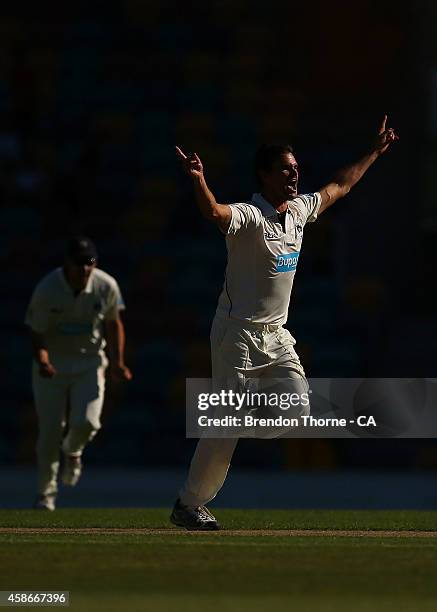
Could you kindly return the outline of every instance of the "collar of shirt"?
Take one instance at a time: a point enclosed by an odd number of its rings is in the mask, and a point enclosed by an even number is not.
[[[60,280],[62,285],[65,290],[71,293],[74,293],[74,291],[67,281],[65,277],[64,271],[62,267],[58,268]],[[86,285],[85,289],[79,293],[92,293],[92,282],[93,278],[94,270],[92,270]]]
[[[261,211],[265,217],[270,217],[278,214],[275,208],[259,193],[254,193],[252,196],[252,201]],[[287,207],[286,212],[290,212],[289,200],[287,203]]]

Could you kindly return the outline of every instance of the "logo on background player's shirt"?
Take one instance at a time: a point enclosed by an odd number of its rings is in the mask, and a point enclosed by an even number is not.
[[[295,271],[297,266],[298,257],[300,252],[295,252],[293,253],[277,255],[276,264],[276,272],[288,272]]]
[[[276,234],[268,232],[264,232],[264,236],[267,241],[274,240],[276,240],[280,237],[276,235]]]
[[[67,336],[71,336],[90,335],[93,330],[93,325],[88,323],[70,322],[66,322],[59,325],[58,330],[61,334]]]

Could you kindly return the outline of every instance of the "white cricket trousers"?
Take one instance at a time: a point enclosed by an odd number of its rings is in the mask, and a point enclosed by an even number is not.
[[[295,392],[297,387],[307,392],[308,384],[297,354],[294,349],[295,341],[288,330],[279,325],[256,324],[234,319],[225,319],[215,316],[211,331],[211,351],[213,387],[220,389],[232,387],[239,390],[244,390],[248,381],[253,378],[278,381],[274,389],[277,393],[286,392]],[[204,505],[214,498],[224,483],[238,438],[209,438],[203,437],[199,441],[192,459],[187,479],[179,494],[182,504],[195,507]],[[284,433],[283,429],[269,437],[276,437]],[[309,408],[298,414],[309,414]]]
[[[37,366],[34,362],[32,374],[33,391],[39,426],[37,445],[38,481],[38,494],[56,494],[61,444],[64,453],[80,456],[85,446],[95,435],[101,426],[100,417],[103,405],[105,385],[105,365],[72,375],[58,374],[51,379],[40,377]],[[66,425],[69,431],[62,442],[62,439]]]

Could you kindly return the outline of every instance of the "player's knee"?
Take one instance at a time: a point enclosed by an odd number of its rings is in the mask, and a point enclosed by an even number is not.
[[[309,404],[307,405],[303,405],[300,413],[299,416],[309,416],[311,411],[310,410],[310,406]]]
[[[61,442],[60,438],[39,437],[36,447],[36,453],[39,460],[45,460],[54,461],[58,458],[59,452],[60,442]]]
[[[84,432],[88,431],[89,432],[95,431],[96,432],[101,428],[100,419],[87,416],[83,419],[71,420],[69,424],[70,430],[75,430]]]
[[[37,448],[57,448],[62,438],[63,430],[59,430],[58,428],[53,428],[47,427],[45,428],[40,428],[38,434],[37,444]]]

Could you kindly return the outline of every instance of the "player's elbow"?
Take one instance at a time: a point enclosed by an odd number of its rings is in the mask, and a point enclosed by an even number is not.
[[[217,222],[219,220],[220,216],[220,214],[217,208],[215,207],[213,207],[204,215],[206,219],[213,222]]]
[[[337,187],[335,195],[337,199],[341,198],[347,195],[351,189],[352,185],[347,181],[343,180],[344,181],[338,181],[337,183]]]
[[[223,213],[219,205],[215,205],[217,206],[212,207],[207,218],[208,218],[208,220],[219,224],[223,222]]]

